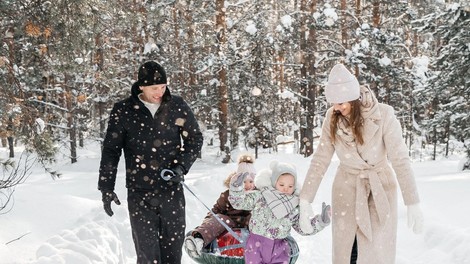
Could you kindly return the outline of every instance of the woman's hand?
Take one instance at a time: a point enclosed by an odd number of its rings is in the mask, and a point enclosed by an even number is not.
[[[299,204],[299,208],[300,212],[299,213],[299,225],[302,232],[306,234],[310,234],[314,232],[314,229],[311,223],[311,220],[314,216],[313,210],[311,205],[312,204],[307,201],[308,200],[300,199]]]
[[[408,227],[412,229],[415,234],[419,234],[422,233],[424,224],[424,219],[423,214],[419,205],[419,203],[418,203],[411,205],[407,206],[407,213]]]

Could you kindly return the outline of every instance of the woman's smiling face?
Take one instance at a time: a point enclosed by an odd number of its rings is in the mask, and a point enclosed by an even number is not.
[[[340,112],[344,117],[349,116],[349,115],[351,112],[351,104],[348,102],[344,102],[346,103],[337,103],[333,104],[334,111],[335,113]]]

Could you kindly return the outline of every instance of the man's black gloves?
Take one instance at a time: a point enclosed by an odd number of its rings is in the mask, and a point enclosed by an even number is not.
[[[185,180],[184,179],[185,170],[183,166],[178,164],[179,165],[176,165],[170,169],[163,169],[161,172],[160,176],[166,181],[170,181],[175,183],[179,183]]]
[[[110,216],[111,216],[114,214],[111,208],[111,202],[113,201],[118,205],[120,205],[121,204],[115,192],[113,191],[105,190],[101,190],[102,192],[102,199],[105,212]]]

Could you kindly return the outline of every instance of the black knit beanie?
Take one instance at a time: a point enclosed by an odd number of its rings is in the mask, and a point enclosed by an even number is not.
[[[167,82],[166,74],[164,68],[159,64],[153,61],[149,61],[141,65],[138,72],[138,80],[137,82],[139,86],[148,86],[158,84],[166,84]]]

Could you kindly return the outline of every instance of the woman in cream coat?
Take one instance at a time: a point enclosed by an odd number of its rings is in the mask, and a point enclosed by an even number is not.
[[[327,102],[334,104],[326,113],[319,145],[313,157],[300,194],[301,221],[300,225],[304,232],[309,232],[308,219],[313,215],[311,204],[335,151],[340,161],[332,188],[332,200],[333,264],[357,263],[362,264],[395,264],[397,224],[397,181],[400,188],[403,199],[408,208],[408,224],[417,234],[422,231],[423,218],[419,205],[419,198],[406,146],[402,137],[402,130],[392,107],[379,103],[371,91],[366,87],[361,87],[355,77],[342,64],[338,64],[331,70],[325,91]]]

